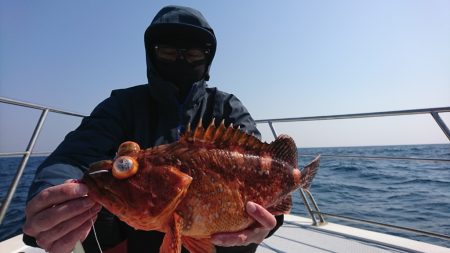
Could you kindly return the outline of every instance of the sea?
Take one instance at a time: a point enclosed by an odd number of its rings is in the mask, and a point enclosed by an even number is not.
[[[357,147],[305,148],[298,149],[300,166],[304,166],[317,154],[322,154],[320,168],[314,180],[310,190],[322,212],[408,227],[446,235],[450,235],[450,162],[444,160],[450,160],[450,144],[383,146]],[[22,232],[21,227],[24,221],[24,210],[28,189],[33,179],[37,167],[46,157],[31,157],[3,222],[0,227],[0,242]],[[407,232],[335,219],[326,217],[327,221],[378,231],[444,246],[450,248],[450,242],[440,239]],[[21,158],[16,157],[0,158],[0,200],[4,199]],[[308,216],[299,193],[295,191],[293,195],[294,203],[292,213]],[[401,157],[427,159],[438,159],[441,161],[417,160],[377,159],[366,157]]]

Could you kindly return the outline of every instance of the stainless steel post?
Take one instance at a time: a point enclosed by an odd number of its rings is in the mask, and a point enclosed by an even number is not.
[[[450,132],[444,121],[441,118],[438,113],[433,111],[431,114],[435,120],[436,122],[447,137],[450,141]]]
[[[22,160],[14,178],[10,186],[7,194],[1,206],[0,211],[0,224],[2,224],[4,218],[7,210],[12,200],[12,198],[16,190],[25,168],[33,149],[44,122],[49,111],[49,109],[42,110],[42,112],[39,120],[35,128],[25,153],[23,156]]]
[[[316,219],[315,214],[310,205],[308,201],[302,188],[300,188],[299,191],[304,203],[305,207],[309,213],[313,222],[313,224],[311,225],[317,226],[318,224],[317,220]]]
[[[306,192],[310,199],[314,207],[315,211],[319,212],[317,213],[319,217],[320,223],[320,225],[322,225],[326,224],[326,222],[321,213],[320,212],[319,208],[314,198],[309,190],[303,190]]]
[[[271,121],[268,122],[268,123],[274,137],[275,140],[277,137],[277,135]]]

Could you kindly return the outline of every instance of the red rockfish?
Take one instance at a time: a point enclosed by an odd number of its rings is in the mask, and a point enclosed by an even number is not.
[[[299,188],[309,188],[312,180],[318,169],[319,157],[315,159],[301,171],[297,167],[297,148],[292,138],[283,134],[270,144],[262,142],[255,137],[231,126],[225,127],[223,122],[217,127],[213,121],[205,130],[200,124],[192,131],[188,128],[179,141],[143,150],[135,142],[126,142],[120,145],[115,159],[102,161],[92,164],[82,180],[89,188],[89,196],[119,218],[136,229],[145,230],[157,230],[166,233],[159,252],[181,252],[181,244],[192,253],[216,252],[210,238],[215,233],[241,231],[256,222],[246,213],[246,202],[252,201],[261,205],[275,215],[288,213],[292,206],[291,193]]]

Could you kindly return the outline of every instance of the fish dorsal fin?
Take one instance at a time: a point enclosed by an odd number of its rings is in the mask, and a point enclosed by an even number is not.
[[[271,154],[273,158],[279,160],[283,161],[287,163],[295,168],[298,166],[297,149],[296,145],[294,141],[290,136],[286,135],[279,135],[276,140],[271,143],[270,144],[268,148],[269,153]]]
[[[200,122],[196,128],[191,130],[190,125],[188,125],[186,132],[181,136],[180,141],[185,142],[189,142],[197,144],[204,144],[206,145],[211,144],[220,148],[229,148],[242,150],[243,152],[255,153],[269,149],[269,144],[260,141],[258,138],[243,131],[239,127],[235,128],[231,123],[227,128],[223,119],[218,127],[215,124],[215,120],[214,118],[205,130],[203,126]]]

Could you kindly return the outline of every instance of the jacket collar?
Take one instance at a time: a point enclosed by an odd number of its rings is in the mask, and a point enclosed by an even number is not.
[[[188,108],[200,101],[206,92],[207,85],[205,81],[201,80],[193,84],[192,88],[184,100],[180,102],[177,96],[178,92],[178,89],[175,85],[156,76],[151,76],[149,85],[150,91],[150,95],[159,103],[166,105],[172,105],[183,106],[184,108]]]

